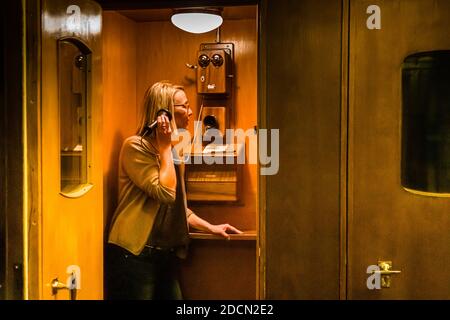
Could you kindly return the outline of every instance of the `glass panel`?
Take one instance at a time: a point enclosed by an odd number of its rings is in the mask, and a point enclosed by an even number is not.
[[[402,185],[407,188],[420,191],[435,193],[450,193],[450,51],[436,51],[411,55],[405,59],[402,68],[402,98],[403,102],[402,143]]]
[[[87,100],[88,79],[89,55],[82,45],[68,40],[58,41],[58,65],[59,97],[60,135],[60,160],[61,192],[66,193],[75,192],[88,182],[88,172],[87,168],[88,156],[87,152],[88,146],[87,140],[88,110]]]

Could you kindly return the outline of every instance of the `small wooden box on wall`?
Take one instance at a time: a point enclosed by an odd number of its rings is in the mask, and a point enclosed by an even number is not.
[[[185,178],[187,193],[187,200],[192,203],[219,203],[240,204],[240,198],[242,190],[242,176],[245,157],[245,148],[243,144],[237,145],[220,145],[218,146],[208,145],[202,153],[191,153],[191,163],[186,165],[186,178]],[[194,160],[197,156],[197,161]]]

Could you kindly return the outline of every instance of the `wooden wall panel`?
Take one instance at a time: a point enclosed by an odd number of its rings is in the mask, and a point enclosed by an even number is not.
[[[25,205],[23,199],[24,177],[25,173],[23,165],[25,154],[23,146],[24,137],[23,114],[24,107],[22,94],[24,87],[22,75],[23,67],[22,53],[24,48],[22,42],[23,25],[22,16],[23,2],[6,3],[2,10],[2,22],[1,33],[2,51],[1,55],[2,87],[0,91],[1,102],[0,107],[0,132],[1,136],[0,147],[0,180],[0,234],[0,299],[23,299],[24,295],[23,285],[24,281],[22,272],[24,266],[23,252],[24,246],[23,235],[23,211]]]
[[[268,128],[280,128],[280,169],[277,175],[267,177],[266,256],[266,298],[271,299],[337,299],[339,295],[339,220],[340,124],[341,6],[339,1],[314,0],[296,1],[283,0],[275,2],[265,1],[267,15],[265,23],[267,46],[266,57],[267,122]]]
[[[41,296],[42,270],[42,210],[41,206],[42,188],[41,183],[42,179],[41,160],[41,115],[40,90],[41,86],[40,61],[41,44],[40,37],[40,31],[41,21],[39,12],[40,11],[41,2],[27,2],[26,3],[26,86],[25,98],[26,102],[27,124],[27,174],[28,178],[27,213],[28,217],[27,221],[29,228],[27,243],[28,249],[27,283],[28,287],[25,295],[25,299],[36,300]]]
[[[118,165],[120,149],[125,138],[134,134],[136,129],[137,102],[136,97],[136,30],[137,26],[135,22],[115,12],[103,12],[103,64],[104,76],[103,111],[103,147],[104,153],[103,157],[104,183],[104,201],[105,225],[108,225],[117,204],[118,196]]]
[[[256,282],[255,261],[256,257],[255,242],[251,241],[197,240],[193,240],[190,247],[189,258],[184,264],[181,274],[181,286],[184,298],[192,300],[196,299],[205,300],[211,299],[218,300],[223,300],[238,299],[242,300],[255,299],[256,295]]]

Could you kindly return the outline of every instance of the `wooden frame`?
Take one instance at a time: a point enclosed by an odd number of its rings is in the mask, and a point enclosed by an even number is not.
[[[349,32],[350,16],[349,11],[350,5],[349,0],[342,0],[342,32],[341,59],[341,135],[340,139],[341,143],[340,168],[340,244],[339,249],[340,253],[339,292],[339,300],[347,300],[347,257],[348,253],[347,246],[347,219],[348,197],[347,185],[348,163],[348,113],[349,81]]]
[[[28,167],[28,182],[27,197],[28,201],[27,216],[28,226],[27,243],[28,241],[26,266],[27,276],[27,283],[25,299],[37,299],[43,294],[40,291],[42,281],[41,277],[42,259],[42,235],[41,180],[41,164],[40,157],[41,153],[40,136],[41,130],[40,125],[41,109],[40,88],[41,84],[40,77],[40,27],[41,23],[40,14],[40,1],[26,1],[26,48],[25,52],[26,60],[26,87],[25,94],[27,115],[26,119],[27,123],[27,157],[25,165]]]
[[[262,175],[258,175],[258,189],[259,197],[257,207],[257,211],[258,213],[256,222],[258,226],[256,244],[258,252],[257,257],[257,299],[266,299],[266,213],[266,177]],[[267,114],[266,91],[266,33],[266,24],[265,24],[267,13],[267,0],[262,0],[258,6],[258,82],[257,86],[258,126],[261,128],[267,128]],[[258,164],[258,166],[258,172],[260,169]]]
[[[23,57],[24,39],[24,5],[23,1],[8,1],[4,6],[2,12],[2,78],[4,85],[1,90],[1,113],[0,128],[1,138],[0,149],[1,153],[0,172],[2,179],[0,186],[1,201],[0,208],[0,224],[2,236],[0,253],[1,255],[0,298],[9,300],[25,298],[23,285],[26,274],[24,270],[24,217],[23,213],[26,206],[26,199],[23,192],[25,186],[26,170],[23,160],[26,155],[26,149],[23,144],[25,127],[24,123],[23,92],[25,85],[23,81],[24,71]]]

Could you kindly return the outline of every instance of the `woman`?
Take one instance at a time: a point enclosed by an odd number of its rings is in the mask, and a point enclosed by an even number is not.
[[[175,165],[172,156],[172,132],[178,128],[186,129],[192,114],[186,95],[182,87],[173,85],[168,82],[157,82],[146,91],[143,103],[143,112],[137,134],[126,139],[120,152],[119,185],[119,203],[112,220],[108,239],[107,270],[107,297],[114,299],[183,299],[177,277],[178,259],[186,257],[189,239],[188,226],[228,238],[228,233],[242,233],[229,224],[213,225],[195,215],[187,206],[184,182],[184,164]],[[147,127],[156,117],[158,126],[149,135]],[[161,109],[168,109],[173,116],[171,121],[165,114],[157,113]]]

